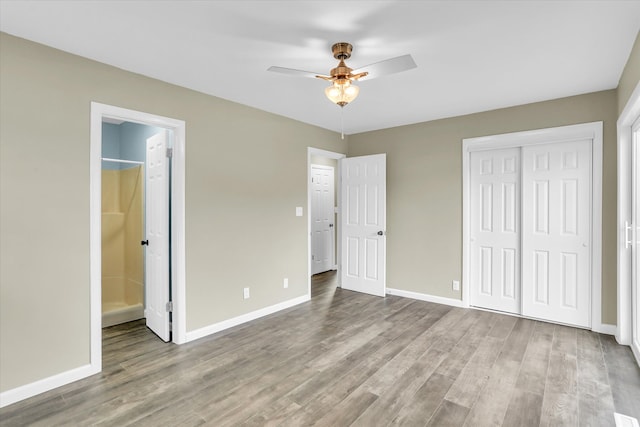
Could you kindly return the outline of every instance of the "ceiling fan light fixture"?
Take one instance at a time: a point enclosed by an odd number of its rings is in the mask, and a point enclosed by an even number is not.
[[[325,89],[325,93],[328,99],[334,103],[342,107],[355,100],[359,93],[359,86],[353,85],[349,79],[336,79],[333,84]]]

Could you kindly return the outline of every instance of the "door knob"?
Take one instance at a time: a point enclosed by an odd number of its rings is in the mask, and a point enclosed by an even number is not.
[[[329,227],[333,227],[335,225],[333,224],[329,224]]]
[[[384,232],[383,231],[379,231],[378,230],[377,235],[382,236],[384,235]]]

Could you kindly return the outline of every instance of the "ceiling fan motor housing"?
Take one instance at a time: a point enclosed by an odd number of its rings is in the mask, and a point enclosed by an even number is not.
[[[335,43],[332,47],[332,52],[335,59],[342,60],[349,59],[351,55],[353,48],[351,44],[344,42]]]

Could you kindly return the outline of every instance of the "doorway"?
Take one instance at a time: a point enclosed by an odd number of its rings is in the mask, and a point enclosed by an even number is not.
[[[602,122],[468,139],[463,140],[463,305],[505,312],[558,323],[601,330],[601,240]]]
[[[118,161],[106,161],[114,165],[118,165],[117,170],[126,170],[131,168],[122,169],[122,165],[143,166],[148,163],[150,170],[160,168],[164,170],[159,176],[156,172],[147,174],[146,191],[137,195],[143,199],[151,193],[147,190],[155,185],[147,181],[163,175],[165,182],[159,186],[166,188],[166,209],[150,209],[151,215],[144,215],[145,238],[137,241],[140,249],[150,235],[149,225],[154,225],[154,229],[162,229],[167,241],[171,240],[171,249],[166,244],[166,257],[163,268],[167,286],[162,290],[167,294],[166,303],[157,304],[147,289],[143,298],[146,312],[145,317],[150,318],[148,309],[171,310],[173,331],[171,342],[179,344],[184,343],[186,334],[185,315],[185,301],[184,190],[184,174],[185,123],[182,121],[137,111],[96,103],[91,103],[90,183],[90,234],[91,238],[90,249],[91,275],[90,293],[91,297],[91,367],[96,372],[100,372],[102,363],[102,283],[103,279],[102,248],[102,188],[103,180],[102,171],[105,158]],[[152,134],[145,138],[143,146],[144,155],[137,154],[148,160],[153,156],[149,154],[152,150],[160,151],[164,161],[155,160],[144,163],[141,159],[128,160],[120,157],[128,157],[132,155],[108,157],[108,152],[102,152],[109,145],[103,142],[103,121],[114,123],[130,123],[132,127],[146,128],[147,125],[153,128]],[[155,269],[150,267],[149,254],[156,253],[152,251],[145,255],[147,273],[154,273]],[[133,170],[134,182],[140,179],[141,172]],[[133,275],[133,282],[140,282],[140,270]],[[169,136],[173,146],[168,152],[166,145]],[[171,176],[168,172],[169,163],[171,167]],[[149,205],[149,201],[140,203]],[[167,338],[169,325],[167,321]],[[172,299],[169,304],[169,293]]]
[[[347,158],[342,154],[308,147],[308,197],[307,210],[311,213],[313,192],[312,173],[312,158],[324,157],[337,160],[335,180],[336,184],[335,232],[338,286],[345,289],[383,297],[386,293],[386,154],[381,154]],[[308,294],[311,295],[312,255],[313,251],[312,244],[313,239],[312,214],[308,218],[308,269],[309,275]]]
[[[640,218],[640,149],[638,149],[640,140],[640,84],[638,84],[630,97],[617,122],[618,144],[618,237],[618,248],[617,255],[618,271],[617,320],[616,339],[619,344],[630,345],[637,362],[640,366],[640,287],[638,278],[640,269],[640,251],[637,244],[640,239],[638,231],[638,222]]]
[[[640,224],[640,117],[638,117],[632,126],[632,186],[632,222],[635,236],[631,245],[632,259],[631,263],[632,267],[631,294],[631,347],[638,363],[640,364],[640,278],[640,250],[638,243],[640,239],[640,233],[638,233],[638,224]]]
[[[308,201],[307,205],[308,217],[308,294],[311,295],[311,276],[325,271],[336,270],[340,278],[340,267],[337,261],[340,257],[340,227],[339,223],[340,201],[340,189],[338,184],[340,180],[340,160],[347,156],[343,154],[315,148],[309,147],[307,151],[308,189]],[[316,258],[320,258],[323,262],[316,262]],[[330,174],[333,180],[330,184]],[[340,282],[338,278],[338,287],[340,287]]]
[[[337,167],[337,160],[324,158],[312,155],[311,174],[311,202],[310,206],[311,234],[311,274],[313,275],[336,269],[335,255],[336,239],[336,215],[337,210],[335,180],[335,171]]]
[[[166,309],[170,299],[169,261],[170,235],[169,211],[170,171],[169,156],[173,132],[165,129],[131,122],[105,118],[103,122],[102,131],[102,317],[104,327],[145,318],[147,327],[165,342],[170,341],[170,311]]]

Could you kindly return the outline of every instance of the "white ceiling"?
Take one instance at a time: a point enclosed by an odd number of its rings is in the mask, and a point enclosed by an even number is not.
[[[340,131],[340,109],[324,97],[324,81],[266,72],[271,64],[327,74],[336,64],[329,49],[334,42],[345,41],[354,44],[353,57],[346,63],[353,68],[410,53],[419,67],[402,73],[361,82],[360,97],[344,109],[344,131],[349,134],[615,88],[640,28],[640,1],[334,1],[32,1],[0,0],[0,30],[14,35],[158,79],[336,131]]]

